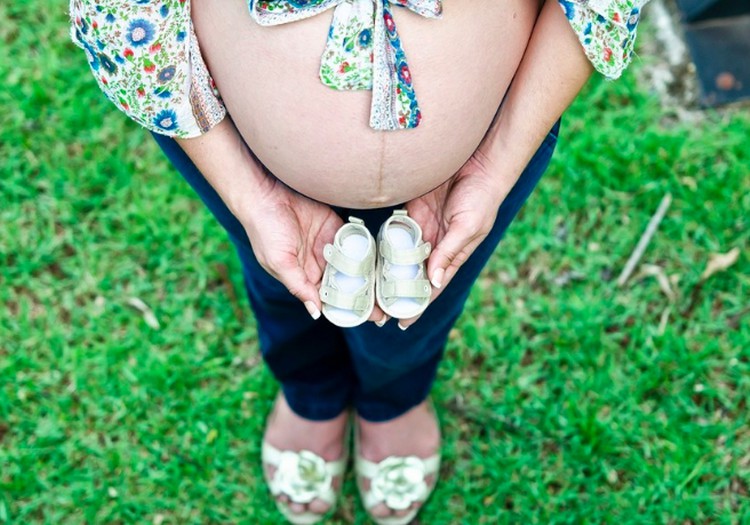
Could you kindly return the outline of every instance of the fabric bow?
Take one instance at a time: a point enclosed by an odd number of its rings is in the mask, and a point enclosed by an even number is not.
[[[320,77],[324,85],[341,90],[373,90],[369,125],[376,130],[392,130],[418,127],[421,116],[408,65],[392,15],[390,4],[404,7],[419,15],[429,18],[441,18],[443,0],[324,0],[249,0],[250,14],[258,24],[268,26],[292,22],[314,16],[330,8],[335,7],[333,18],[321,62]]]

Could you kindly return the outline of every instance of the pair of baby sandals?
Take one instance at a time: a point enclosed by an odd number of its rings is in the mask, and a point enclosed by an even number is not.
[[[425,262],[431,251],[431,243],[423,241],[421,227],[403,210],[395,210],[392,216],[383,223],[378,234],[377,244],[361,219],[353,217],[337,231],[333,243],[324,246],[324,257],[327,263],[319,292],[322,305],[322,312],[329,321],[340,327],[355,327],[367,321],[373,310],[376,301],[385,314],[397,319],[408,319],[421,314],[429,305],[432,289],[426,275]]]

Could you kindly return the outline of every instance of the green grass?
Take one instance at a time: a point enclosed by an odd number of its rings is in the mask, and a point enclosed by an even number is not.
[[[445,434],[444,478],[420,521],[431,524],[750,524],[750,438],[748,398],[750,391],[750,258],[750,118],[746,111],[707,112],[695,123],[681,123],[665,114],[646,86],[636,83],[639,64],[617,84],[594,79],[567,115],[554,164],[475,288],[450,342],[434,393]],[[35,1],[0,3],[0,197],[0,524],[182,524],[281,524],[260,480],[259,437],[277,387],[259,361],[254,322],[242,290],[239,265],[223,232],[141,129],[126,120],[98,91],[80,51],[67,41],[65,2]],[[664,193],[671,192],[675,199],[642,262],[660,266],[673,280],[676,298],[666,298],[654,277],[637,277],[621,290],[614,281]],[[741,248],[739,262],[693,291],[711,254]],[[366,523],[349,479],[344,506],[333,523]],[[161,327],[152,329],[127,301],[136,296],[152,307]]]

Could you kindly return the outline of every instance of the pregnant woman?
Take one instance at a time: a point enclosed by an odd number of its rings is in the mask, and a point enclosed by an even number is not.
[[[460,313],[471,286],[544,171],[555,148],[560,117],[595,68],[608,77],[618,77],[631,58],[642,0],[249,0],[162,0],[104,1],[71,0],[72,39],[84,49],[99,86],[118,107],[153,133],[160,147],[226,229],[242,261],[246,289],[257,319],[261,353],[282,387],[263,438],[264,473],[280,511],[293,523],[317,523],[335,504],[348,453],[349,425],[353,421],[356,477],[365,508],[378,524],[403,524],[412,520],[438,481],[440,437],[437,420],[427,398],[450,330]],[[357,216],[373,234],[398,209],[406,210],[433,248],[425,261],[430,305],[419,318],[391,320],[377,305],[364,325],[342,329],[321,316],[320,286],[326,264],[322,251],[349,216]]]

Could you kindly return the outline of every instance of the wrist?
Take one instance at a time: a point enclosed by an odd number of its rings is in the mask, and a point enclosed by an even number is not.
[[[477,151],[496,171],[502,179],[510,180],[511,186],[523,171],[538,145],[535,146],[537,129],[538,126],[528,126],[527,121],[520,125],[514,111],[514,107],[506,100],[499,109],[491,125],[480,144]]]
[[[479,146],[474,154],[474,159],[480,170],[487,179],[487,185],[494,198],[498,203],[502,202],[514,186],[523,170],[523,168],[518,169],[515,164],[512,152],[499,146],[496,140],[490,143],[484,142]]]
[[[274,179],[266,173],[262,166],[246,148],[242,154],[232,166],[227,168],[227,173],[233,175],[226,182],[221,189],[216,188],[229,210],[237,217],[241,219],[247,218],[260,201],[266,198],[274,184]]]

